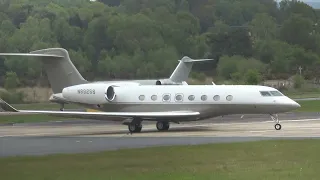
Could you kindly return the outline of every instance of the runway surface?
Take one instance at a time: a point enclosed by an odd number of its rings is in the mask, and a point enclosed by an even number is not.
[[[155,127],[155,123],[145,122],[143,128],[143,132],[130,135],[126,126],[114,122],[87,120],[81,120],[55,121],[44,123],[10,124],[0,126],[0,156],[4,157],[8,156],[37,155],[93,152],[126,148],[136,148],[156,146],[181,145],[188,145],[228,142],[234,142],[249,141],[278,138],[318,138],[320,130],[320,115],[317,113],[289,113],[278,115],[282,125],[282,130],[276,131],[273,126],[274,124],[268,115],[246,115],[241,119],[241,115],[225,116],[203,121],[194,122],[179,124],[171,124],[170,130],[166,132],[158,132]]]

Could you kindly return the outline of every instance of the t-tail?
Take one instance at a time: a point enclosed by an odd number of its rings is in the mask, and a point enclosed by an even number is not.
[[[54,94],[61,93],[64,88],[70,86],[86,83],[89,82],[83,78],[70,59],[68,51],[62,48],[47,48],[49,49],[44,49],[33,51],[29,53],[0,53],[0,56],[23,56],[36,57],[40,58],[40,59],[43,64],[44,70],[46,71],[52,90]]]
[[[184,56],[180,61],[176,68],[171,75],[169,79],[173,82],[183,82],[187,81],[188,78],[194,63],[194,62],[209,61],[214,60],[212,59],[191,59],[190,57]]]

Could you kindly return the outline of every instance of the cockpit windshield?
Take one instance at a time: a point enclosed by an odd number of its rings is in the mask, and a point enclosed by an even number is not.
[[[271,96],[271,94],[267,91],[260,91],[260,94],[263,96]]]
[[[270,91],[270,93],[274,96],[283,96],[283,94],[278,91]]]
[[[283,94],[278,91],[260,91],[260,94],[263,96],[283,96]]]

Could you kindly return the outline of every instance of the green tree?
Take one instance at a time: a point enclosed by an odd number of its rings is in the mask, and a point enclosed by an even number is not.
[[[293,79],[294,83],[294,88],[299,89],[303,86],[304,82],[304,80],[303,76],[299,75],[295,75]]]
[[[9,90],[9,89],[13,89],[17,88],[20,82],[19,81],[17,74],[14,72],[7,72],[6,74],[5,85],[4,87]]]
[[[255,85],[259,84],[261,80],[261,76],[259,72],[257,70],[252,69],[248,70],[245,74],[245,82],[250,85]]]

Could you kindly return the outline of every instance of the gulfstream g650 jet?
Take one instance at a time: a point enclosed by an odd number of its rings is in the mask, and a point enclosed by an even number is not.
[[[50,48],[29,52],[31,53],[0,53],[0,56],[23,56],[36,57],[40,59],[43,64],[49,80],[51,87],[53,91],[53,95],[50,97],[49,101],[61,104],[61,109],[62,111],[65,103],[71,103],[62,96],[62,90],[66,87],[82,84],[90,83],[83,78],[70,59],[68,51],[64,49],[60,48]],[[169,78],[159,79],[135,80],[127,80],[109,81],[97,82],[100,83],[111,83],[125,85],[183,85],[187,85],[186,81],[192,68],[194,62],[207,61],[214,59],[192,59],[186,56],[181,59],[179,63]]]
[[[168,130],[170,122],[178,123],[185,121],[195,121],[231,114],[270,114],[275,123],[275,129],[280,130],[281,126],[276,114],[293,110],[301,106],[300,105],[273,88],[264,86],[240,85],[194,85],[182,86],[176,85],[166,86],[148,85],[150,86],[136,85],[127,85],[101,82],[99,83],[91,83],[67,87],[62,90],[62,96],[68,101],[99,110],[98,112],[51,111],[42,111],[18,110],[3,101],[0,102],[1,108],[6,111],[32,113],[39,113],[59,116],[87,118],[128,122],[128,128],[130,132],[140,132],[142,129],[142,121],[155,121],[157,129],[160,131]]]

